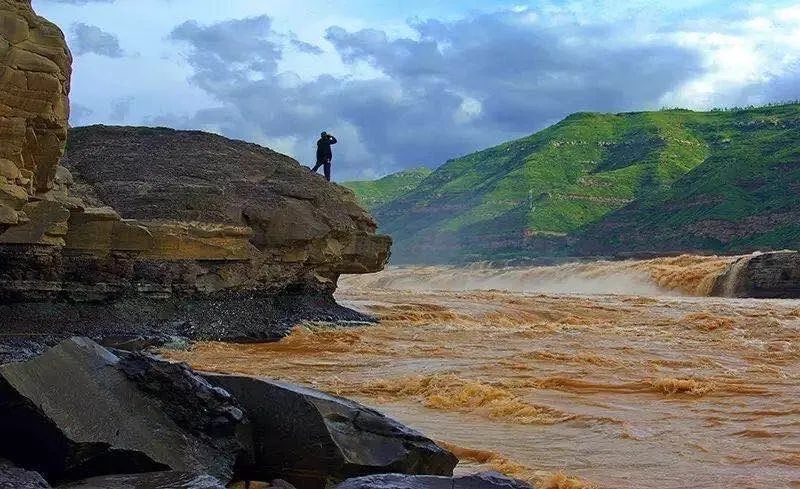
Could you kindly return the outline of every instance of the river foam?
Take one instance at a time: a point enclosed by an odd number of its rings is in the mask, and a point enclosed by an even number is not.
[[[456,291],[479,290],[501,290],[519,292],[559,293],[592,295],[599,294],[642,295],[648,296],[681,295],[708,296],[717,280],[738,257],[728,257],[684,255],[680,256],[646,260],[577,262],[554,266],[496,268],[487,266],[475,265],[467,267],[391,267],[384,271],[374,274],[344,277],[340,283],[343,288],[365,289],[372,288],[421,291],[444,290]]]
[[[300,325],[284,340],[267,344],[196,343],[189,351],[164,353],[201,369],[275,377],[351,397],[376,408],[444,443],[461,457],[460,472],[495,469],[532,482],[539,488],[664,488],[795,487],[800,477],[800,301],[710,298],[697,293],[733,259],[679,257],[653,261],[582,265],[584,276],[604,276],[597,270],[640,270],[660,288],[657,295],[592,294],[537,291],[529,284],[542,273],[522,270],[392,269],[378,276],[347,279],[338,294],[339,302],[382,318],[379,325],[342,328]],[[498,289],[498,275],[520,291]]]

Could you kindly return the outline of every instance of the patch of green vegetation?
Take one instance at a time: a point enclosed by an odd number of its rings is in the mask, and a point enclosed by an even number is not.
[[[367,205],[373,208],[383,231],[395,237],[394,256],[397,262],[459,261],[463,259],[600,253],[605,254],[632,251],[742,251],[754,246],[783,247],[794,231],[778,231],[800,197],[800,104],[785,105],[736,110],[703,112],[671,110],[617,114],[577,113],[538,133],[450,161],[422,179],[406,186],[376,182],[352,186]],[[560,245],[553,245],[553,236],[566,236]],[[754,229],[747,231],[750,220]]]
[[[373,181],[351,181],[342,183],[342,185],[352,190],[356,195],[361,203],[369,209],[372,209],[406,194],[417,187],[424,179],[432,173],[432,170],[422,167],[398,172]]]

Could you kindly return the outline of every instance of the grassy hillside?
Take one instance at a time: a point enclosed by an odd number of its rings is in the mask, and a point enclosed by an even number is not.
[[[423,180],[433,171],[425,167],[406,170],[386,176],[380,179],[372,181],[351,181],[342,183],[342,185],[354,191],[363,205],[369,209],[373,209],[405,194],[416,188],[422,180]]]
[[[730,253],[769,249],[800,248],[800,105],[787,105],[738,111],[709,113],[695,116],[691,129],[707,144],[709,156],[702,164],[664,190],[640,200],[610,215],[579,233],[576,249],[583,253],[602,252],[606,250],[644,251],[703,250]]]
[[[420,262],[583,254],[613,254],[634,251],[738,251],[756,247],[785,247],[797,242],[798,219],[792,208],[800,182],[800,132],[800,104],[731,111],[699,112],[680,110],[618,114],[578,113],[536,134],[444,163],[412,190],[373,208],[383,230],[396,238],[394,253],[396,262]]]

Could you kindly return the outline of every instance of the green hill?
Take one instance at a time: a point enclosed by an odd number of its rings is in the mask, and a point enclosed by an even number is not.
[[[406,170],[389,175],[377,180],[369,181],[351,181],[342,183],[342,185],[354,191],[363,205],[371,210],[390,201],[398,198],[416,188],[422,180],[431,174],[432,170],[425,167]]]
[[[800,246],[800,210],[795,210],[800,184],[800,104],[784,105],[740,110],[700,112],[681,110],[616,114],[578,113],[536,134],[447,162],[408,192],[373,207],[383,232],[393,235],[396,244],[393,253],[395,262],[440,262],[544,256],[609,255],[630,252],[674,252],[679,251],[732,252]]]

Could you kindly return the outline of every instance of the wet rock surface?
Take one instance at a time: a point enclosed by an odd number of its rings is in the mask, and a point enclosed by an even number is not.
[[[414,476],[399,474],[382,474],[350,479],[338,485],[335,489],[533,489],[530,485],[522,481],[512,479],[495,472],[485,472],[473,475],[458,477]]]
[[[237,398],[249,416],[253,431],[255,454],[249,467],[242,468],[243,478],[257,480],[284,479],[300,488],[323,488],[330,483],[361,475],[388,472],[419,474],[451,475],[457,461],[456,457],[419,433],[375,411],[349,400],[329,395],[315,390],[271,380],[228,375],[208,374],[204,376],[209,382],[227,390]]]
[[[458,459],[418,432],[355,402],[299,386],[257,378],[197,373],[184,364],[171,363],[146,354],[107,349],[87,338],[73,337],[30,360],[0,366],[0,458],[0,488],[38,488],[181,489],[213,489],[244,481],[273,481],[270,487],[308,489],[325,488],[349,478],[386,472],[408,474],[451,475]]]
[[[785,251],[752,255],[741,258],[732,264],[726,272],[718,278],[711,293],[715,296],[741,298],[745,297],[760,298],[800,298],[800,253],[792,251]]]
[[[216,389],[184,367],[167,364],[145,356],[128,354],[121,358],[86,338],[71,338],[32,360],[0,366],[0,454],[23,467],[41,472],[52,482],[76,480],[107,474],[175,470],[193,473],[207,473],[225,482],[232,480],[236,460],[243,448],[237,440],[237,431],[244,423],[244,416],[235,401],[226,392]]]

